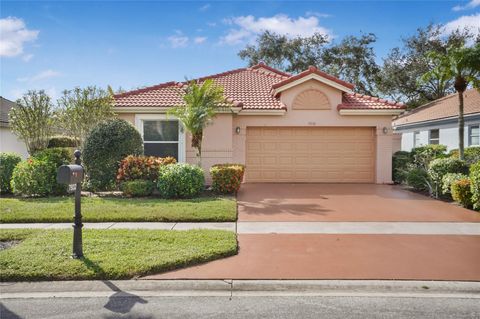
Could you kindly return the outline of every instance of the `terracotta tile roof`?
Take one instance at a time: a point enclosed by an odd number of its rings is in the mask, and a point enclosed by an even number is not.
[[[212,79],[224,88],[226,99],[234,104],[234,106],[239,106],[245,109],[284,109],[285,107],[278,98],[273,97],[270,93],[272,85],[287,78],[290,75],[266,66],[263,63],[250,68],[242,68],[197,79],[201,81],[208,79]],[[121,94],[115,95],[115,105],[121,107],[151,106],[166,107],[184,104],[181,95],[184,91],[180,88],[186,83],[169,82],[163,84],[132,91]]]
[[[394,102],[383,99],[377,97],[373,97],[366,95],[355,93],[344,93],[342,99],[342,103],[337,106],[337,109],[399,109],[404,109],[406,106],[402,103]]]
[[[285,85],[289,83],[293,82],[306,76],[312,74],[316,74],[322,77],[337,83],[343,86],[353,90],[354,89],[354,85],[350,83],[346,82],[328,74],[319,70],[315,67],[314,66],[310,66],[307,70],[300,73],[296,75],[292,76],[285,80],[277,83],[272,86],[273,89],[276,89]]]
[[[419,107],[398,117],[393,123],[394,126],[398,126],[416,123],[427,122],[427,121],[458,117],[458,95],[455,93],[436,100]],[[474,89],[469,89],[464,94],[464,114],[469,114],[480,113],[480,93]]]
[[[308,74],[314,73],[336,82],[349,88],[353,88],[353,84],[348,83],[320,71],[313,67],[306,71],[294,76],[280,71],[261,63],[248,68],[242,68],[197,79],[195,80],[201,81],[212,79],[224,88],[226,100],[243,109],[286,109],[285,105],[280,101],[280,95],[272,96],[272,88],[279,87],[291,82]],[[115,95],[115,107],[169,107],[183,104],[182,98],[184,82],[169,82]],[[343,94],[343,103],[338,106],[339,109],[380,109],[403,108],[403,104],[396,103],[359,94]]]

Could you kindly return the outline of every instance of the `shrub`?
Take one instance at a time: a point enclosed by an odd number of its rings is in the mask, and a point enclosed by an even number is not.
[[[173,165],[160,166],[157,185],[161,196],[165,198],[191,198],[200,194],[204,187],[205,180],[203,171],[200,167],[187,164],[171,164]]]
[[[78,146],[78,145],[77,141],[73,138],[68,136],[53,136],[48,142],[48,148],[65,147],[74,148]]]
[[[53,148],[48,148],[37,152],[31,157],[54,164],[57,168],[62,165],[71,163],[73,160],[73,153],[72,149],[63,147],[57,147]]]
[[[54,194],[60,194],[65,192],[67,187],[56,182],[56,177],[57,167],[54,163],[36,158],[31,158],[29,159],[18,163],[13,172],[11,184],[14,193],[19,195],[30,196],[44,196]]]
[[[210,172],[212,179],[212,188],[214,192],[222,194],[227,194],[236,193],[239,189],[243,178],[245,167],[244,169],[244,165],[238,164],[219,164],[211,166]]]
[[[418,167],[410,167],[407,172],[406,175],[406,183],[410,186],[416,190],[421,191],[429,190],[429,177],[427,171],[422,168]]]
[[[137,156],[129,155],[121,161],[120,166],[118,170],[117,177],[117,181],[122,182],[141,179],[146,180],[155,181],[157,180],[159,168],[164,165],[175,164],[176,162],[175,158],[171,157],[161,158],[162,157],[144,156]]]
[[[12,190],[10,184],[14,168],[21,160],[21,156],[15,153],[0,153],[0,193],[4,194],[7,193],[11,193]]]
[[[402,183],[405,181],[407,168],[408,164],[412,162],[412,157],[410,152],[403,151],[399,151],[395,153],[394,154],[392,158],[392,173],[393,181],[396,183]]]
[[[448,173],[443,176],[442,181],[442,194],[451,194],[451,186],[455,181],[463,179],[468,178],[468,176],[464,174],[460,173]]]
[[[472,197],[470,181],[467,177],[467,179],[462,179],[454,182],[452,185],[451,189],[452,197],[456,202],[460,204],[464,207],[468,208],[472,206],[472,201],[471,199]]]
[[[451,158],[439,158],[434,160],[430,162],[428,170],[428,174],[432,182],[433,192],[436,197],[438,196],[442,182],[443,176],[449,173],[457,173],[468,174],[468,168],[467,164],[463,161],[455,158],[449,157]]]
[[[480,161],[480,148],[479,146],[475,146],[473,147],[469,147],[464,149],[464,160],[470,165],[479,161]],[[450,153],[449,153],[451,157],[457,158],[459,157],[459,153],[458,149],[455,149],[450,151]]]
[[[413,162],[416,166],[424,167],[423,168],[427,169],[431,161],[435,159],[442,158],[446,157],[446,149],[447,149],[445,145],[437,145],[431,144],[411,149],[411,154]]]
[[[143,197],[151,195],[155,187],[155,183],[149,180],[144,180],[138,179],[140,180],[132,180],[122,183],[121,188],[123,192],[126,196],[135,197]]]
[[[87,186],[93,190],[107,190],[114,187],[118,168],[120,161],[128,155],[139,155],[143,153],[143,141],[138,131],[129,123],[124,120],[118,119],[113,119],[101,123],[92,129],[85,142],[83,156],[83,160],[89,180]]]
[[[473,205],[476,210],[480,210],[480,162],[478,162],[470,166],[470,176],[472,197],[472,201]]]

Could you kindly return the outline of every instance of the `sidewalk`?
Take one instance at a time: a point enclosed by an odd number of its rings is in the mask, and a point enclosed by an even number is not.
[[[163,296],[224,296],[228,297],[243,296],[380,296],[436,298],[440,297],[469,298],[480,299],[480,282],[434,281],[404,281],[344,280],[162,280],[152,281],[122,280],[108,281],[68,281],[46,282],[22,282],[0,283],[0,299],[25,298],[56,298],[107,297],[136,296],[140,297]]]
[[[146,222],[110,222],[108,223],[84,223],[84,227],[88,229],[148,229],[171,230],[208,229],[235,231],[240,234],[374,234],[437,235],[480,235],[480,224],[476,223],[452,222],[249,222],[203,223],[168,223]],[[20,224],[0,224],[0,229],[25,228],[50,229],[68,229],[72,227],[72,223],[24,223]]]

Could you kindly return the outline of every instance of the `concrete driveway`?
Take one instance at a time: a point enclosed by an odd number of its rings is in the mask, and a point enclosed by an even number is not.
[[[238,255],[192,267],[146,277],[145,279],[386,279],[409,280],[455,280],[480,281],[480,236],[476,230],[480,225],[480,214],[460,207],[454,204],[439,201],[389,185],[354,184],[243,184],[238,197],[238,217],[237,230],[240,249]],[[467,226],[471,231],[464,232],[461,228]]]
[[[398,186],[366,184],[283,184],[254,183],[243,185],[238,195],[238,221],[351,221],[430,222],[480,222],[480,214],[476,213],[453,204],[436,200],[405,190]]]

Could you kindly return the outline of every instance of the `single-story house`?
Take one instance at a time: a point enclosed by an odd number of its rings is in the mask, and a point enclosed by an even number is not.
[[[207,171],[212,164],[231,162],[246,164],[245,182],[311,182],[354,183],[391,183],[392,127],[392,117],[401,113],[405,105],[355,93],[353,85],[323,72],[314,67],[296,75],[290,75],[261,63],[251,67],[238,69],[197,79],[201,81],[210,78],[223,87],[226,99],[231,102],[231,107],[220,110],[213,122],[205,131],[202,149],[202,164]],[[170,155],[175,157],[181,162],[195,163],[195,151],[190,145],[188,136],[176,119],[165,114],[169,107],[183,104],[182,96],[184,83],[169,82],[116,95],[114,109],[118,116],[132,123],[140,132],[144,140],[144,148],[147,155],[163,156]]]
[[[9,122],[9,115],[10,110],[15,104],[15,103],[3,97],[0,97],[0,152],[14,152],[20,155],[24,158],[28,158],[28,153],[24,142],[18,139],[18,138],[11,130]]]
[[[431,102],[405,113],[394,120],[393,125],[395,133],[401,134],[401,150],[408,151],[415,147],[430,144],[439,144],[446,145],[448,150],[454,149],[458,149],[459,140],[458,127],[459,102],[457,93],[455,93]],[[480,93],[474,89],[469,89],[464,94],[464,118],[465,122],[464,141],[465,146],[479,146],[480,108]]]

